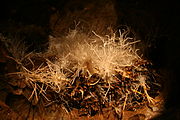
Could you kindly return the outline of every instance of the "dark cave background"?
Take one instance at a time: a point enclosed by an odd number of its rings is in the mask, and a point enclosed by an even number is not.
[[[179,77],[180,69],[180,65],[179,26],[180,16],[178,12],[180,8],[177,0],[172,0],[133,0],[112,0],[118,19],[116,24],[118,25],[125,24],[132,27],[138,33],[142,40],[149,42],[152,44],[145,52],[144,56],[153,62],[155,68],[159,68],[167,70],[171,77],[168,83],[170,87],[167,99],[166,101],[164,113],[156,118],[154,119],[161,120],[176,120],[180,119],[180,106],[179,102],[180,100],[179,96],[180,86]],[[31,46],[27,49],[30,51],[38,51],[36,52],[44,51],[47,46],[48,36],[52,32],[49,21],[51,16],[54,12],[58,11],[62,14],[64,14],[66,10],[64,6],[70,2],[73,2],[70,0],[3,0],[0,4],[0,33],[7,35],[15,35],[22,36],[26,44]],[[75,1],[79,6],[68,8],[71,10],[77,9],[81,10],[83,5],[79,5],[83,0]],[[25,29],[21,26],[29,26]],[[84,4],[91,1],[87,0]]]

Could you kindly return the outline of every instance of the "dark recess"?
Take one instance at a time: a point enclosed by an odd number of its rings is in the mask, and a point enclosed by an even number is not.
[[[154,44],[145,50],[145,56],[153,62],[155,67],[157,68],[161,68],[167,70],[170,77],[169,83],[168,85],[170,88],[166,101],[164,113],[156,118],[154,119],[161,120],[175,120],[180,119],[179,112],[180,114],[179,93],[180,89],[179,84],[180,60],[179,62],[180,57],[179,50],[180,52],[178,33],[179,35],[179,23],[180,17],[178,14],[179,9],[178,5],[178,1],[174,0],[170,1],[160,0],[150,0],[152,1],[144,0],[115,0],[115,7],[117,12],[118,18],[118,24],[126,24],[130,26],[137,31],[141,37],[141,39],[145,42],[151,41],[149,42]],[[152,39],[146,39],[146,37],[151,30],[153,35],[149,36]]]

